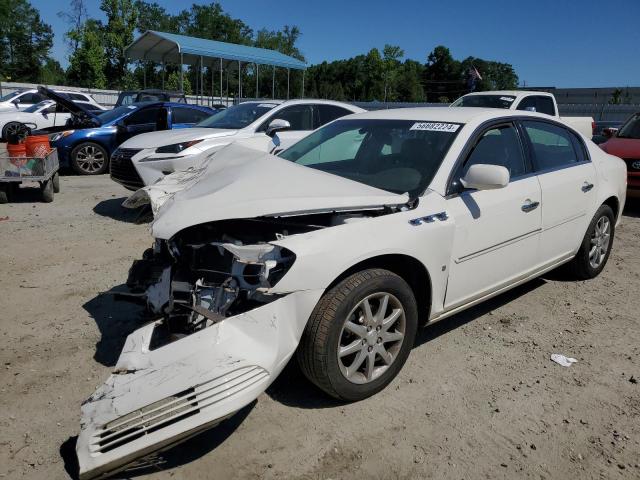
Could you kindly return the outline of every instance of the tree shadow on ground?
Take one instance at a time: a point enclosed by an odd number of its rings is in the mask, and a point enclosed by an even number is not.
[[[134,469],[129,469],[108,478],[132,478],[178,467],[194,461],[210,453],[224,443],[237,429],[244,421],[257,403],[255,400],[231,417],[223,421],[218,425],[202,432],[193,437],[162,452],[145,457],[145,461]],[[64,462],[64,468],[71,478],[75,480],[79,478],[79,467],[75,449],[78,436],[68,438],[60,447],[59,452]]]
[[[126,199],[128,197],[118,197],[100,201],[93,209],[94,213],[104,217],[123,222],[137,224],[147,223],[152,220],[151,209],[147,206],[135,209],[131,209],[123,207],[122,204]]]
[[[279,376],[266,391],[271,398],[285,405],[300,408],[316,409],[321,408],[333,408],[344,404],[344,402],[331,398],[308,381],[299,368],[294,356]],[[533,280],[446,319],[424,328],[419,329],[414,346],[415,348],[434,340],[482,316],[511,302],[516,299],[529,293],[545,284],[545,280],[539,279]]]

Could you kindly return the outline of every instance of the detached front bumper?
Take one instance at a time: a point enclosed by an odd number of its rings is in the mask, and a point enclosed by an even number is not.
[[[113,374],[82,406],[81,430],[76,446],[81,479],[99,478],[125,469],[132,462],[155,451],[165,449],[205,429],[210,428],[256,399],[279,374],[295,351],[308,318],[322,294],[322,290],[309,290],[291,293],[272,302],[235,316],[166,345],[153,349],[154,331],[162,322],[151,323],[134,332],[128,337]]]

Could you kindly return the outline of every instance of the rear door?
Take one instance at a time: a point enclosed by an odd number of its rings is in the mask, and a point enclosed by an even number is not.
[[[472,138],[461,163],[454,173],[447,198],[446,214],[454,219],[455,231],[444,309],[450,309],[469,302],[495,291],[525,276],[535,269],[538,258],[541,224],[541,190],[536,176],[531,174],[531,166],[525,154],[521,133],[511,121],[484,128]],[[472,164],[492,164],[504,166],[510,171],[510,182],[506,187],[493,190],[464,190],[459,181]]]
[[[552,121],[540,120],[522,120],[521,124],[524,135],[529,144],[534,167],[539,180],[542,192],[542,227],[540,257],[541,263],[551,263],[574,253],[578,248],[591,219],[587,214],[595,209],[597,184],[595,168],[591,162],[586,148],[581,138],[569,129]]]
[[[198,109],[186,107],[171,107],[171,128],[174,129],[188,128],[209,117],[212,114]]]

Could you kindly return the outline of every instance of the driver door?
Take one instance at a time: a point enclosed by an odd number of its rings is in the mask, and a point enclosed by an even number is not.
[[[143,108],[136,111],[124,119],[123,124],[123,128],[119,128],[118,135],[118,145],[128,139],[139,134],[155,131],[162,120],[161,114],[167,115],[167,110],[159,107],[151,107],[147,108]]]
[[[289,122],[291,126],[289,129],[277,132],[273,138],[269,147],[269,151],[274,155],[289,147],[312,132],[314,128],[314,121],[313,106],[310,104],[299,104],[286,107],[276,112],[260,126],[259,130],[265,132],[268,126],[273,120],[278,119],[284,120]]]
[[[447,202],[446,212],[455,221],[455,230],[444,309],[451,309],[492,293],[524,276],[535,268],[538,256],[541,228],[541,190],[537,177],[531,174],[531,168],[523,147],[520,134],[513,123],[507,122],[488,127],[472,138],[470,147],[463,161],[455,171]],[[510,171],[510,182],[506,187],[492,190],[464,190],[459,181],[472,164],[492,164],[504,166]]]

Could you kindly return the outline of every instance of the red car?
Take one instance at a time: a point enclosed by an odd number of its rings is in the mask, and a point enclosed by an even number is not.
[[[600,146],[604,151],[610,154],[621,158],[626,162],[628,175],[627,196],[632,197],[640,198],[640,112],[631,116],[617,132],[614,136]]]

